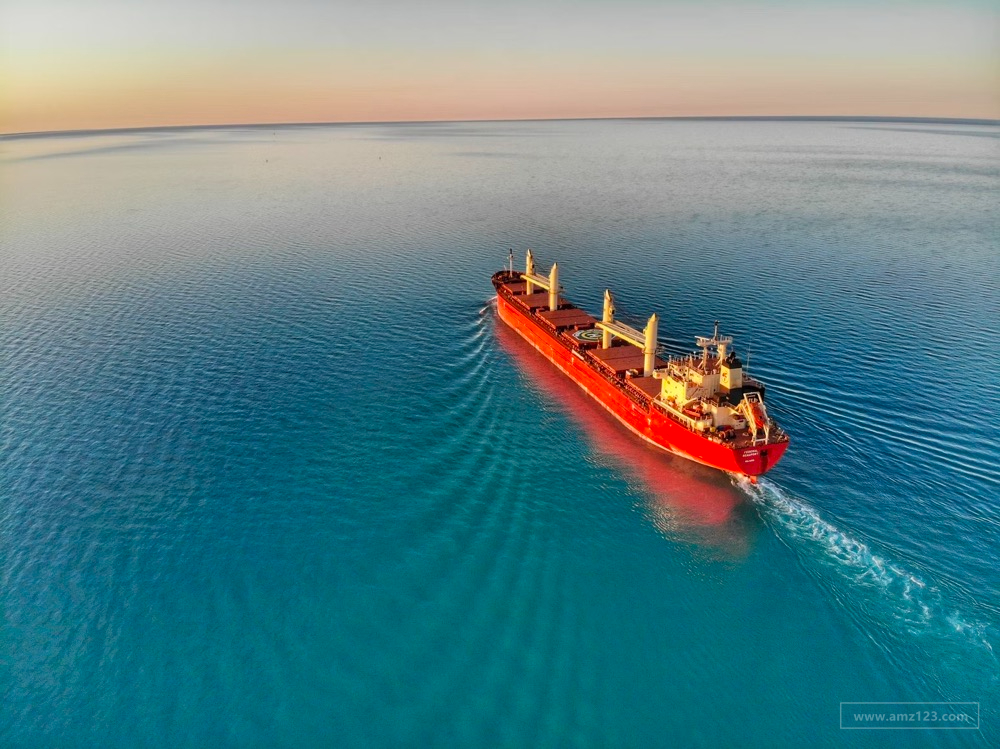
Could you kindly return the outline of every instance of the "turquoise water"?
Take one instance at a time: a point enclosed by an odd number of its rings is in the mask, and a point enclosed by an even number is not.
[[[6,747],[349,746],[743,747],[1000,745],[1000,216],[1000,126],[937,123],[623,121],[201,129],[0,139],[0,744]],[[641,445],[494,319],[489,275],[530,245],[544,266],[557,259],[570,298],[595,312],[608,285],[626,321],[659,311],[661,338],[680,352],[719,318],[769,389],[770,410],[793,436],[786,458],[755,488]],[[979,731],[841,731],[841,701],[979,701]]]

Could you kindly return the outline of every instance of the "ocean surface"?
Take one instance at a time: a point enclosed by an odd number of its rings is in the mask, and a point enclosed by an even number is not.
[[[597,121],[213,128],[0,138],[0,747],[998,747],[1000,739],[1000,125],[903,122]],[[625,321],[658,311],[664,344],[683,352],[718,319],[768,390],[770,410],[793,438],[784,460],[755,487],[642,445],[495,319],[489,275],[530,246],[544,268],[557,259],[569,298],[595,312],[608,286]],[[841,730],[841,702],[956,701],[980,703],[978,730]]]

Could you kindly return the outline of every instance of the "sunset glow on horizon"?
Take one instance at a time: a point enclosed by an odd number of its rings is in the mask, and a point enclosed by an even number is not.
[[[216,0],[149,6],[112,0],[87,2],[0,0],[0,133],[203,124],[662,116],[878,116],[1000,119],[1000,15],[995,4],[980,2],[805,2],[797,4],[548,2],[322,4],[305,0],[275,3]]]

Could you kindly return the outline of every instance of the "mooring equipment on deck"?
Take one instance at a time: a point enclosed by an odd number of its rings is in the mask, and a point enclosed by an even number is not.
[[[611,291],[605,291],[603,316],[599,321],[561,296],[558,265],[553,264],[547,277],[536,272],[534,255],[529,250],[523,274],[512,268],[494,274],[492,281],[497,291],[497,311],[502,319],[630,429],[656,445],[714,467],[752,478],[767,472],[779,461],[790,440],[770,417],[764,405],[764,385],[746,376],[739,358],[732,349],[733,337],[720,335],[717,321],[712,336],[697,336],[700,351],[686,356],[657,359],[658,316],[653,314],[642,331],[615,320],[615,304]]]

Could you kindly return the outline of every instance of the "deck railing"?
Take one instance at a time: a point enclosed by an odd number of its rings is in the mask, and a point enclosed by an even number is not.
[[[494,279],[499,281],[497,288],[498,294],[521,311],[525,317],[556,341],[562,348],[579,353],[595,373],[636,404],[648,411],[655,405],[660,406],[659,412],[687,430],[691,427],[671,412],[669,408],[632,384],[626,379],[621,378],[602,361],[590,354],[589,349],[578,341],[559,334],[558,329],[552,322],[537,315],[517,298],[504,284],[521,280],[517,273],[511,274],[508,270],[495,274]],[[706,434],[702,436],[717,442],[739,447],[744,439],[738,436],[729,440],[725,440],[717,434]],[[787,435],[772,421],[771,427],[772,431],[768,444],[787,440]],[[759,384],[751,378],[747,378],[751,383]]]
[[[608,371],[605,364],[591,355],[587,349],[575,340],[571,343],[558,333],[557,327],[550,321],[537,315],[525,305],[504,285],[507,281],[501,280],[511,275],[508,270],[495,275],[494,278],[501,281],[496,290],[507,302],[519,308],[527,318],[556,341],[559,345],[568,350],[579,352],[594,371],[606,381],[635,403],[643,408],[648,409],[652,399],[645,393],[613,373]]]

